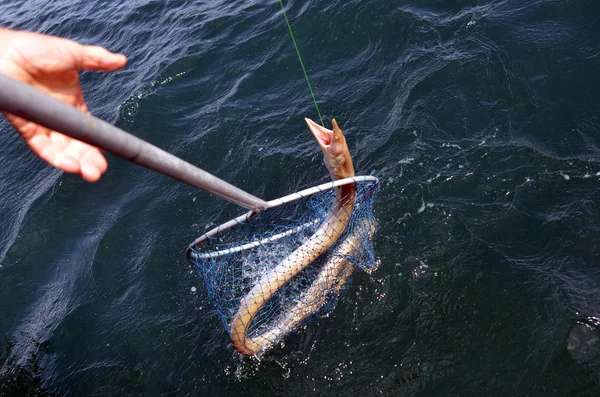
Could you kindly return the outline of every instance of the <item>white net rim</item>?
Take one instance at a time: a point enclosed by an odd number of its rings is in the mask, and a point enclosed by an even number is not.
[[[187,254],[190,259],[202,259],[213,258],[230,254],[259,246],[266,243],[275,241],[282,238],[296,233],[308,226],[313,225],[316,221],[314,220],[281,233],[276,234],[262,240],[249,243],[243,244],[223,250],[204,253],[200,253],[193,251],[196,247],[222,232],[232,228],[239,224],[247,223],[252,218],[260,213],[259,211],[250,211],[212,229],[198,238],[188,247]],[[356,176],[329,182],[281,197],[267,202],[266,210],[284,205],[297,200],[338,187],[354,183],[361,183],[372,182],[379,183],[379,179],[371,175]]]

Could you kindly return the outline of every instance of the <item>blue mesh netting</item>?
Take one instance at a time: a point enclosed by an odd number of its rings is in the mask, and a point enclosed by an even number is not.
[[[280,206],[265,210],[247,221],[219,233],[200,244],[192,244],[189,256],[204,279],[209,296],[233,342],[234,348],[245,354],[254,354],[267,350],[304,322],[315,315],[331,310],[346,287],[355,268],[371,272],[376,266],[373,241],[376,225],[372,207],[374,196],[379,187],[378,181],[361,181],[355,184],[356,189],[349,217],[345,217],[343,211],[338,218],[330,217],[339,198],[334,189],[329,189]],[[339,235],[334,243],[315,259],[307,245],[315,248],[315,233],[319,234],[324,228],[323,240],[327,240],[331,231],[325,225],[328,221],[339,226],[340,217],[346,228],[336,227]],[[294,262],[302,260],[303,252],[307,257],[308,265],[298,272],[283,275]]]

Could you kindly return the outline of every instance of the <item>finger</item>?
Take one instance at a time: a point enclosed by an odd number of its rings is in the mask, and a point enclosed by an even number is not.
[[[85,163],[92,167],[96,169],[102,174],[108,169],[108,164],[105,158],[100,151],[96,148],[91,147],[90,149],[83,154],[81,162],[82,164]]]
[[[78,161],[70,155],[65,154],[64,149],[53,144],[49,136],[45,134],[39,134],[25,140],[27,143],[35,154],[36,154],[43,160],[57,168],[70,173],[79,173],[80,166]]]
[[[55,167],[69,173],[81,173],[81,165],[79,161],[71,156],[65,154],[57,151],[55,155],[49,156],[54,150],[50,149],[46,149],[45,152],[40,157],[48,162]],[[51,157],[54,161],[50,161],[43,157]]]
[[[83,179],[89,182],[95,182],[99,180],[102,174],[98,168],[94,164],[87,161],[81,160],[80,174]]]
[[[123,54],[116,54],[111,52],[100,46],[90,46],[82,45],[81,50],[80,57],[77,63],[78,69],[89,70],[112,71],[119,69],[126,65],[127,59]]]
[[[84,179],[89,182],[95,182],[100,179],[102,175],[107,169],[107,164],[105,159],[99,151],[95,150],[91,150],[84,155],[80,162],[81,166],[80,173],[83,178]]]
[[[71,144],[72,140],[73,139],[69,137],[60,133],[54,132],[55,131],[51,131],[46,135],[48,135],[51,145],[59,150],[63,150]]]
[[[55,167],[69,173],[77,174],[81,175],[83,179],[89,182],[95,182],[99,180],[102,175],[107,169],[107,164],[106,160],[99,150],[93,148],[82,154],[77,151],[72,153],[60,147],[51,144],[50,139],[44,136],[32,138],[28,143],[32,149],[39,157]]]
[[[106,172],[108,168],[108,164],[106,159],[99,150],[97,155],[94,156],[92,161],[93,161],[95,165],[102,174]]]
[[[62,149],[58,144],[54,146],[61,149],[64,157],[61,161],[70,158],[75,159],[79,164],[78,172],[86,181],[93,182],[97,181],[106,170],[107,168],[107,162],[100,150],[88,144],[71,138],[67,138],[69,142],[67,146],[63,146]],[[58,166],[63,168],[64,162]]]

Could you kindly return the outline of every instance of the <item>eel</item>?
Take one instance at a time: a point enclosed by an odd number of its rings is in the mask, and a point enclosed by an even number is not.
[[[232,319],[229,330],[233,347],[239,353],[245,355],[255,355],[263,351],[273,343],[273,338],[261,336],[248,337],[247,332],[250,325],[260,309],[283,285],[312,263],[321,255],[334,245],[345,230],[349,222],[353,210],[356,193],[356,187],[353,183],[334,188],[336,199],[329,213],[317,230],[307,241],[295,250],[272,269],[265,273],[241,300],[238,310]],[[317,141],[323,152],[325,165],[333,181],[354,176],[354,168],[348,147],[344,136],[335,119],[332,120],[333,131],[321,126],[306,117],[305,120],[309,129]]]

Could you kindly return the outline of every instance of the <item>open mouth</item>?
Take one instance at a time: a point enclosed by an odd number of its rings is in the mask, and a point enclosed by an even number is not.
[[[309,129],[316,139],[321,147],[326,148],[331,144],[333,136],[333,131],[321,126],[310,119],[304,118],[309,128]]]

